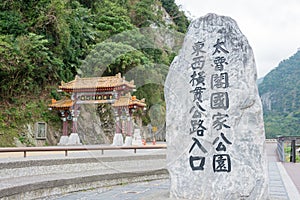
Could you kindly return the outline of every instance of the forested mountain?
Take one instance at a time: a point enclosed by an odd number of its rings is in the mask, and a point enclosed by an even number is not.
[[[71,81],[76,75],[87,76],[114,75],[119,72],[126,76],[128,80],[134,79],[138,88],[135,94],[138,98],[147,98],[148,111],[143,118],[144,125],[150,123],[155,124],[164,117],[163,81],[168,71],[168,67],[178,50],[182,38],[187,29],[189,22],[187,18],[174,2],[174,0],[21,0],[17,1],[4,0],[0,1],[0,146],[13,146],[18,142],[28,145],[34,145],[30,139],[34,123],[42,120],[49,124],[48,128],[53,137],[58,137],[60,133],[60,117],[54,112],[49,112],[47,107],[51,98],[60,99],[61,95],[56,90],[61,81]],[[267,137],[271,138],[280,135],[300,135],[300,50],[295,55],[283,61],[259,83],[259,91],[263,104],[265,125]]]
[[[59,99],[61,95],[55,91],[61,81],[71,81],[77,73],[81,76],[112,75],[121,72],[136,80],[139,87],[135,94],[139,98],[147,98],[147,106],[159,105],[155,113],[161,114],[165,108],[163,96],[163,86],[155,83],[162,82],[167,73],[169,64],[177,53],[178,45],[182,36],[174,36],[186,32],[189,22],[183,12],[179,10],[173,0],[21,0],[17,1],[1,0],[0,6],[0,146],[6,146],[15,145],[16,139],[27,145],[32,145],[28,139],[25,132],[30,129],[30,125],[37,121],[45,121],[53,128],[59,129],[60,120],[57,114],[47,111],[47,105],[51,98]],[[150,123],[150,111],[143,119],[145,124]],[[144,73],[144,76],[137,76]],[[160,118],[158,116],[151,119]]]
[[[278,66],[264,77],[263,81],[259,85],[259,90],[263,105],[266,134],[268,138],[275,137],[281,135],[300,135],[300,51],[298,50],[294,55],[287,59],[280,62]]]

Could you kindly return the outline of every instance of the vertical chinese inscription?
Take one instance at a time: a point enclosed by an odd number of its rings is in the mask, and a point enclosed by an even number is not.
[[[230,127],[227,123],[229,116],[225,111],[229,108],[230,102],[228,93],[226,89],[229,87],[229,77],[226,71],[226,67],[229,63],[227,62],[226,57],[230,52],[225,48],[225,42],[218,38],[216,42],[213,46],[214,47],[213,58],[213,65],[215,72],[211,77],[211,86],[212,92],[210,101],[211,109],[215,110],[218,112],[212,115],[212,128],[218,132],[220,136],[215,137],[213,144],[216,148],[215,147],[216,154],[213,155],[213,172],[231,172],[231,161],[230,156],[227,152],[227,146],[232,144],[227,138],[225,134],[227,129],[230,129]]]
[[[189,92],[193,95],[193,105],[190,109],[191,118],[190,123],[190,134],[195,136],[191,138],[194,142],[189,151],[189,162],[190,166],[193,171],[203,171],[204,169],[206,159],[204,155],[207,151],[201,143],[201,137],[204,136],[207,129],[204,125],[204,121],[202,113],[206,111],[204,107],[201,105],[203,101],[203,95],[206,90],[205,80],[206,76],[203,68],[205,65],[205,57],[206,51],[204,51],[205,43],[202,41],[196,41],[192,47],[193,49],[192,57],[193,55],[191,66],[192,72],[189,83],[193,89]],[[198,148],[197,155],[193,155],[192,153],[195,148]]]
[[[211,166],[214,172],[231,172],[231,159],[229,154],[227,151],[227,146],[233,143],[227,138],[226,131],[231,128],[228,121],[229,116],[226,111],[229,107],[230,103],[229,97],[227,89],[229,86],[229,76],[226,70],[226,66],[230,64],[226,58],[230,52],[225,46],[225,42],[220,39],[218,39],[212,46],[206,45],[204,41],[195,41],[192,47],[191,70],[189,85],[193,89],[189,91],[191,95],[192,106],[190,109],[190,127],[189,132],[192,137],[193,142],[189,150],[189,165],[193,171],[203,171],[208,163],[206,163],[206,156],[211,156],[212,163]],[[205,125],[206,119],[204,113],[207,109],[203,103],[203,98],[205,95],[211,97],[209,98],[210,104],[210,109],[214,112],[212,115],[212,124],[207,127]],[[219,135],[212,136],[213,142],[211,147],[203,145],[203,138],[205,135],[206,131],[213,131]],[[207,66],[212,66],[214,72],[212,75],[206,74],[205,67]],[[212,155],[207,155],[207,152],[206,148],[213,148],[215,153]],[[212,62],[207,64],[205,63],[207,55],[211,58]],[[207,88],[206,82],[210,84],[210,88]],[[210,48],[212,49],[212,54],[208,53]],[[211,80],[206,80],[208,78]]]

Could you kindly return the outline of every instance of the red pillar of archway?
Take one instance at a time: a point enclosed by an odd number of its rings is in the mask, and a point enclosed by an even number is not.
[[[80,113],[79,109],[79,105],[77,103],[77,94],[74,95],[75,101],[75,102],[73,106],[73,108],[71,112],[72,118],[72,133],[77,133],[78,131],[78,118]]]
[[[64,136],[68,136],[68,123],[67,119],[69,114],[68,111],[64,110],[62,110],[60,111],[61,115],[61,119],[63,124],[61,125],[63,125],[62,134]]]

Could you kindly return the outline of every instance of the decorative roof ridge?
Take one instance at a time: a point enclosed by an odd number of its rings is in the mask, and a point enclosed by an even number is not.
[[[59,109],[60,108],[69,108],[73,106],[75,102],[71,99],[69,97],[65,97],[60,100],[58,100],[52,99],[51,104],[48,105],[48,107],[53,108]]]
[[[81,79],[79,75],[75,75],[75,80],[77,80]]]
[[[63,98],[59,100],[53,99],[52,100],[54,103],[59,103],[67,101],[73,101],[70,97],[64,96]],[[54,100],[55,101],[53,101],[53,100]]]
[[[139,104],[145,106],[146,106],[145,99],[146,98],[144,98],[140,100],[135,97],[137,96],[132,96],[132,98],[130,100],[130,104]]]
[[[126,93],[126,94],[122,96],[117,100],[115,102],[113,105],[115,107],[126,106],[135,105],[133,104],[138,105],[144,107],[146,106],[145,102],[145,98],[144,98],[140,100],[135,97],[137,96],[131,96],[131,93]]]
[[[62,81],[60,86],[59,87],[60,89],[64,89],[68,90],[68,89],[72,90],[78,88],[97,88],[114,87],[118,87],[124,85],[129,87],[130,88],[135,88],[134,82],[133,80],[129,81],[125,80],[125,76],[122,77],[121,73],[119,73],[113,76],[93,77],[87,77],[81,78],[77,75],[76,75],[74,80],[71,81],[66,83]]]

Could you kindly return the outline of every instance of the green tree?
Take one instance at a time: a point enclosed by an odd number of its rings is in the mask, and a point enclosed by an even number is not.
[[[141,0],[137,2],[136,2],[132,8],[131,15],[131,16],[133,20],[133,24],[134,24],[138,27],[148,27],[149,25],[157,20],[154,10],[155,0]]]
[[[128,15],[128,12],[126,8],[122,7],[122,5],[117,2],[106,0],[101,0],[100,2],[96,1],[93,5],[92,11],[93,15],[93,22],[94,20],[95,27],[99,32],[99,40],[96,42],[101,42],[107,39],[111,36],[115,34],[120,33],[124,31],[132,29],[134,27],[131,23],[131,21]]]
[[[156,0],[34,0],[1,0],[0,6],[0,133],[4,133],[5,137],[0,134],[0,146],[13,143],[13,137],[18,137],[18,127],[22,127],[29,120],[59,121],[58,116],[49,114],[46,110],[48,101],[51,95],[57,97],[55,90],[60,80],[71,81],[78,72],[85,76],[115,75],[118,71],[130,79],[134,79],[138,87],[136,93],[139,98],[147,98],[148,110],[153,110],[155,115],[147,113],[144,118],[144,123],[148,123],[151,118],[159,119],[164,113],[165,108],[163,96],[163,82],[168,70],[168,66],[176,54],[177,50],[173,50],[174,46],[170,47],[162,36],[169,36],[169,33],[144,28],[153,25],[160,27],[165,27],[162,17],[162,3]],[[171,17],[177,18],[176,13]],[[177,22],[177,29],[181,30]],[[170,6],[176,5],[171,2]],[[164,6],[167,11],[168,6]]]
[[[0,12],[0,34],[7,35],[11,35],[18,36],[18,35],[26,33],[26,27],[29,25],[25,22],[22,22],[22,17],[20,13],[14,10],[6,10]]]
[[[95,47],[86,58],[86,59],[82,61],[82,65],[78,72],[80,74],[84,76],[96,76],[109,75],[113,75],[119,72],[124,73],[129,70],[135,67],[149,63],[149,61],[146,56],[142,55],[144,54],[131,46],[121,43],[109,42],[108,41],[96,45]]]
[[[190,22],[189,21],[187,17],[185,15],[183,11],[180,11],[174,0],[161,0],[162,4],[162,5],[166,10],[169,14],[174,22],[177,26],[177,30],[180,32],[184,33],[186,32]]]
[[[19,36],[15,39],[11,36],[4,36],[0,37],[0,57],[1,55],[0,73],[1,95],[2,99],[23,95],[30,91],[34,91],[39,92],[42,87],[47,83],[57,80],[59,71],[62,64],[62,61],[53,57],[46,46],[49,42],[44,37],[30,32],[28,35]]]
[[[266,134],[268,137],[272,137],[280,135],[300,135],[299,130],[299,125],[300,119],[299,115],[300,105],[300,82],[299,78],[300,74],[300,51],[299,51],[289,58],[280,62],[278,66],[265,76],[263,80],[259,85],[259,93],[263,100],[264,112],[264,117],[266,130]],[[268,106],[267,106],[266,102],[268,102]]]

